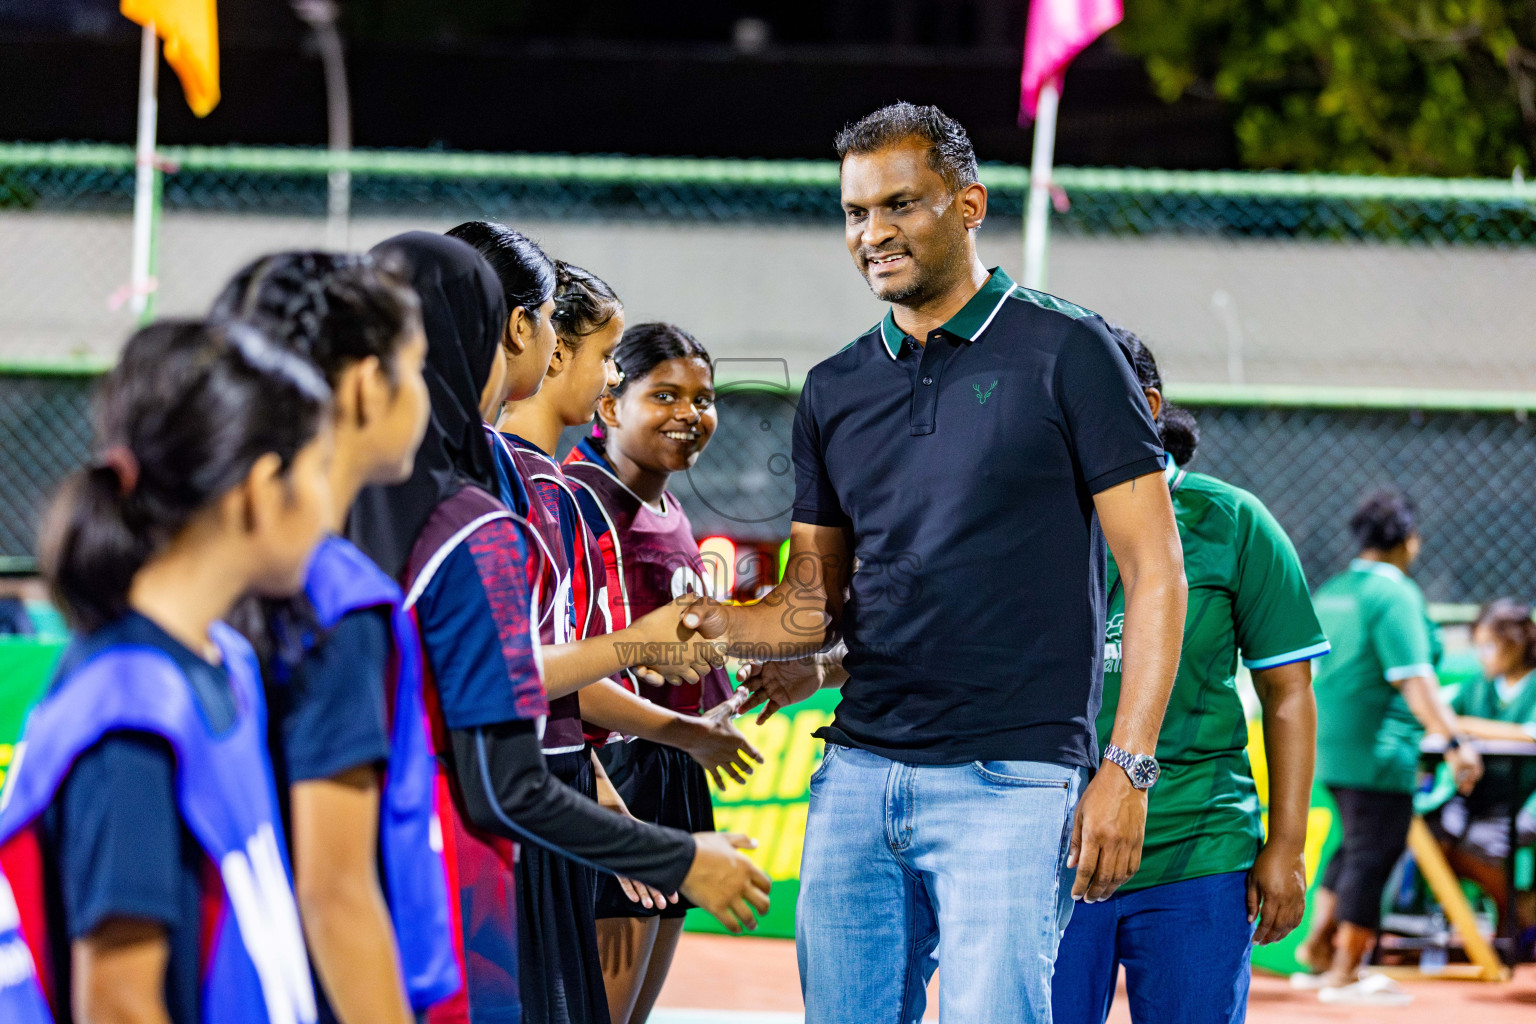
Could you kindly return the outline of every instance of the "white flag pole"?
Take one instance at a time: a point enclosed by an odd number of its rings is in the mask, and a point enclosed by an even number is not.
[[[292,5],[298,17],[311,27],[321,56],[326,84],[329,136],[329,149],[332,154],[345,155],[352,147],[351,113],[343,43],[338,31],[339,5],[333,0],[292,0]],[[327,248],[342,252],[349,248],[351,176],[349,169],[340,168],[329,171],[328,178]]]
[[[153,250],[154,210],[155,143],[157,126],[157,92],[158,42],[153,23],[143,26],[140,69],[132,261],[130,288],[130,308],[142,317],[150,310],[150,274]]]
[[[1047,245],[1049,226],[1050,194],[1060,83],[1059,77],[1050,79],[1042,85],[1038,98],[1023,246],[1024,269],[1023,283],[1026,288],[1043,290],[1045,286]]]

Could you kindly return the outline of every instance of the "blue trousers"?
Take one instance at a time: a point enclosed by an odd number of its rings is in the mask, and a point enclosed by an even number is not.
[[[824,763],[812,778],[796,925],[806,1024],[918,1024],[924,1016],[927,984],[937,966],[941,973],[940,1018],[945,1024],[1050,1024],[1050,974],[1060,935],[1071,907],[1071,873],[1065,867],[1073,811],[1087,775],[1086,769],[1030,761],[994,761],[949,765],[917,765],[893,761],[864,750],[828,745]]]
[[[1131,1016],[1135,1024],[1240,1024],[1245,1020],[1250,980],[1250,955],[1253,930],[1246,913],[1246,872],[1230,872],[1122,893],[1096,904],[1077,903],[1060,945],[1052,986],[1054,1024],[1103,1024],[1111,1008],[1121,964],[1125,966]]]

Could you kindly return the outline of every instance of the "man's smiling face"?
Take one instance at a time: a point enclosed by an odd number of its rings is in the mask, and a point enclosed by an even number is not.
[[[869,153],[848,153],[841,166],[841,194],[847,244],[856,266],[877,298],[914,307],[944,292],[967,268],[966,253],[967,226],[956,194],[930,165],[928,143],[914,139]]]

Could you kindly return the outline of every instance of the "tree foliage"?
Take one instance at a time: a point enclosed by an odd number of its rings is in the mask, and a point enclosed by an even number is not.
[[[1123,49],[1142,58],[1158,93],[1169,102],[1186,94],[1216,97],[1234,106],[1239,150],[1249,166],[1360,173],[1505,176],[1536,161],[1536,0],[1129,0],[1117,40]]]

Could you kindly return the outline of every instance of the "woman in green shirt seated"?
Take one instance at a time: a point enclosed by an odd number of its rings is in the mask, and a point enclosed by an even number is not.
[[[1343,841],[1325,871],[1317,897],[1311,933],[1296,955],[1317,974],[1292,978],[1299,987],[1318,988],[1323,1002],[1350,1005],[1402,1005],[1412,999],[1383,975],[1360,978],[1360,967],[1380,927],[1382,894],[1390,872],[1406,846],[1418,776],[1421,741],[1427,731],[1450,740],[1445,759],[1461,792],[1470,792],[1483,767],[1441,696],[1434,666],[1438,653],[1423,594],[1406,573],[1422,547],[1413,508],[1404,495],[1388,490],[1369,496],[1349,522],[1361,553],[1346,570],[1319,587],[1313,602],[1334,650],[1321,663],[1314,687],[1318,706],[1317,776],[1328,788],[1338,809]]]
[[[1536,741],[1536,626],[1530,606],[1503,599],[1484,607],[1473,627],[1473,641],[1486,678],[1465,684],[1450,703],[1461,732],[1476,739],[1519,742]],[[1474,881],[1495,902],[1502,916],[1509,902],[1504,864],[1509,854],[1512,815],[1521,846],[1536,841],[1536,820],[1525,806],[1536,791],[1536,758],[1493,762],[1473,790],[1465,796],[1456,795],[1426,819],[1444,846],[1450,864],[1460,876]],[[1521,907],[1519,926],[1526,929],[1535,923],[1528,907]]]
[[[1161,376],[1151,352],[1131,333],[1111,327],[1136,369],[1168,456],[1166,475],[1181,540],[1189,592],[1181,661],[1155,753],[1163,773],[1150,790],[1140,870],[1107,901],[1077,903],[1060,945],[1051,989],[1055,1024],[1102,1024],[1110,1009],[1121,966],[1125,968],[1131,1015],[1140,1024],[1236,1024],[1246,1015],[1251,945],[1279,940],[1296,927],[1306,904],[1303,853],[1312,776],[1315,719],[1310,662],[1330,649],[1311,604],[1301,563],[1284,531],[1254,494],[1186,468],[1199,440],[1193,415],[1163,401]],[[1120,627],[1125,592],[1111,557],[1102,708],[1097,718],[1097,736],[1104,743],[1112,730],[1121,679]],[[1246,751],[1250,729],[1236,683],[1239,659],[1250,671],[1261,700],[1270,780],[1268,838],[1263,828],[1259,798]]]

